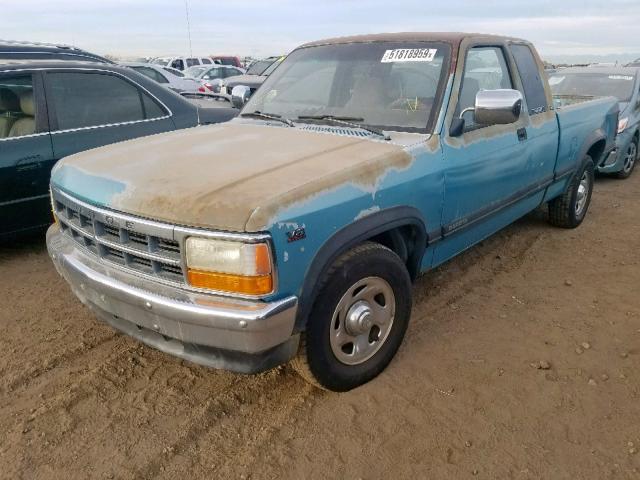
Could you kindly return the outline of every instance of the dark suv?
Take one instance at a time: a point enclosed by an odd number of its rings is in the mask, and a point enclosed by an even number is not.
[[[132,69],[111,64],[65,61],[0,61],[0,219],[0,239],[9,235],[40,228],[51,223],[51,211],[48,198],[49,180],[52,167],[58,159],[88,149],[142,136],[228,120],[238,114],[234,108],[201,108]],[[90,183],[94,180],[88,175],[85,180]]]
[[[109,60],[98,55],[93,54],[72,46],[55,44],[13,41],[0,40],[0,60],[35,60],[39,59],[48,60],[64,60],[89,61],[103,63],[114,63]]]

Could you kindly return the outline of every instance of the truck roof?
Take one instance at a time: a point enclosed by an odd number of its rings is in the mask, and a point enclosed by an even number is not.
[[[113,63],[106,63],[97,61],[83,60],[40,59],[4,59],[0,58],[0,70],[28,69],[39,69],[62,68],[81,68],[106,69],[117,69],[122,68]]]
[[[7,58],[23,58],[27,59],[48,58],[55,58],[73,60],[81,60],[85,59],[103,63],[113,63],[111,60],[76,47],[71,45],[47,43],[6,40],[0,39],[0,56]]]
[[[399,32],[395,33],[386,33],[349,36],[332,38],[310,42],[302,45],[300,48],[313,46],[333,44],[352,43],[408,41],[421,41],[444,42],[454,45],[458,45],[465,39],[470,38],[480,40],[499,41],[512,40],[522,42],[526,42],[521,39],[503,36],[478,33],[448,32]]]

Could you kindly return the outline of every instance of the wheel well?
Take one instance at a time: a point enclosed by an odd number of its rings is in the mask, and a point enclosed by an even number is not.
[[[316,253],[306,273],[299,291],[299,306],[296,318],[295,331],[303,331],[310,311],[315,301],[322,278],[338,257],[348,250],[362,243],[369,241],[376,242],[389,248],[402,258],[413,281],[419,273],[424,252],[427,245],[427,234],[424,221],[420,212],[413,207],[401,206],[390,208],[376,212],[344,227],[327,239]]]
[[[599,165],[602,160],[602,158],[606,144],[606,142],[603,138],[591,146],[587,153],[592,159],[595,165]]]
[[[412,280],[415,280],[420,270],[420,263],[425,245],[420,243],[424,241],[420,230],[416,227],[412,225],[406,225],[404,226],[396,227],[378,234],[366,240],[367,241],[378,243],[390,249],[396,253],[406,265]]]

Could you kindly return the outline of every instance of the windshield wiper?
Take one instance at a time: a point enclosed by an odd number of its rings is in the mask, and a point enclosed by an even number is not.
[[[378,129],[357,123],[355,123],[364,121],[364,118],[358,117],[326,115],[303,115],[296,118],[301,121],[310,120],[321,121],[325,120],[340,125],[342,125],[354,128],[359,128],[382,137],[386,140],[390,140],[389,135]]]
[[[258,111],[248,112],[240,114],[241,117],[257,117],[266,119],[275,120],[285,124],[291,127],[295,126],[294,122],[287,118],[276,114],[269,114]]]

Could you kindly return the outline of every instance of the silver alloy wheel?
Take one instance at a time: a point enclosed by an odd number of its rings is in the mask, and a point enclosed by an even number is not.
[[[386,341],[394,321],[396,305],[395,296],[391,287],[387,281],[379,277],[367,277],[353,284],[342,297],[337,305],[332,318],[329,332],[331,348],[336,358],[342,363],[348,365],[356,365],[361,364],[375,355]]]
[[[629,147],[626,153],[624,161],[623,170],[624,174],[628,174],[633,168],[637,158],[637,148],[636,143],[632,142]]]
[[[584,210],[588,199],[588,196],[591,185],[591,179],[589,175],[588,171],[585,170],[580,181],[578,188],[576,201],[575,210],[576,217],[580,217]]]

